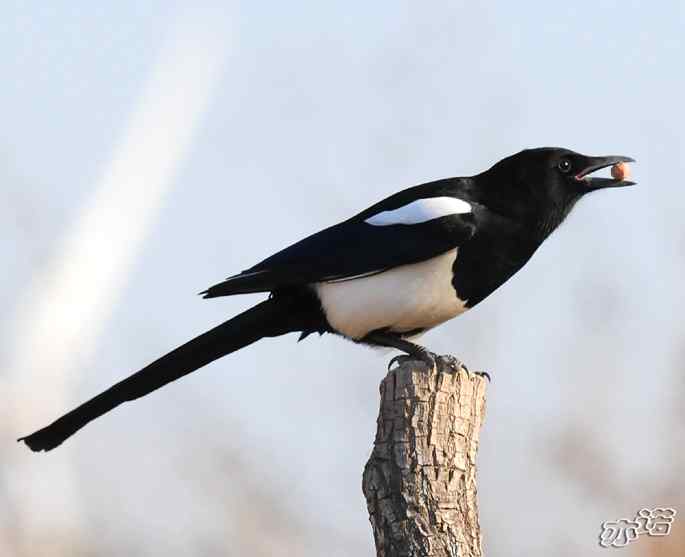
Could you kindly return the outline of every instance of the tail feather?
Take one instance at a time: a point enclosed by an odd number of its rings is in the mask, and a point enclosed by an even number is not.
[[[208,364],[213,361],[265,337],[281,335],[296,329],[297,324],[293,322],[292,300],[280,298],[270,298],[184,344],[66,414],[54,422],[30,435],[17,439],[24,442],[34,451],[48,451],[58,446],[65,440],[93,420],[125,402],[139,398]]]

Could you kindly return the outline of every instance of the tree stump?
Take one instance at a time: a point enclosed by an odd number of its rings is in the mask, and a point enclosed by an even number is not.
[[[476,462],[480,429],[484,419],[487,380],[483,376],[468,372],[462,367],[450,366],[446,359],[440,359],[438,365],[431,370],[421,361],[406,360],[398,367],[390,371],[380,384],[381,401],[374,447],[363,473],[363,489],[373,530],[378,557],[480,557],[482,553],[477,501]]]

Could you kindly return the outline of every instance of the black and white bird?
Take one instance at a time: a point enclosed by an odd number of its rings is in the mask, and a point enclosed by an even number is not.
[[[186,343],[22,440],[34,451],[52,450],[88,423],[126,401],[137,399],[219,358],[263,338],[298,332],[302,338],[312,333],[334,333],[361,344],[394,348],[432,364],[436,356],[410,339],[470,309],[492,293],[523,266],[552,231],[559,226],[582,195],[599,189],[632,185],[628,180],[588,176],[599,169],[634,160],[624,156],[590,157],[562,148],[527,149],[498,162],[489,170],[471,177],[448,178],[406,189],[379,202],[351,218],[308,237],[201,293],[206,298],[260,292],[269,293],[268,299]]]

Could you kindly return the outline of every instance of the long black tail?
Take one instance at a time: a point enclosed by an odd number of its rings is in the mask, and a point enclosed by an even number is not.
[[[276,297],[266,300],[177,348],[61,417],[49,425],[28,436],[20,438],[34,451],[47,451],[53,449],[90,422],[121,404],[141,397],[210,363],[215,360],[250,344],[264,337],[276,336],[300,329],[302,320],[299,316],[304,308],[298,307],[293,299]]]

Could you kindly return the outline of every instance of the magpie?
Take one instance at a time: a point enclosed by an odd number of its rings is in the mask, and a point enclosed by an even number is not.
[[[267,293],[269,298],[168,353],[35,433],[19,439],[34,451],[50,451],[93,420],[127,401],[135,400],[218,359],[264,338],[299,332],[299,341],[313,333],[334,333],[360,344],[393,348],[433,365],[437,356],[413,341],[417,336],[475,306],[505,282],[527,262],[545,239],[562,223],[581,196],[600,189],[634,185],[620,174],[617,179],[589,176],[595,171],[634,159],[624,156],[586,156],[568,149],[548,147],[524,150],[500,161],[486,171],[473,176],[441,179],[399,191],[352,217],[301,240],[244,271],[230,277],[200,293],[205,299],[251,293]]]

